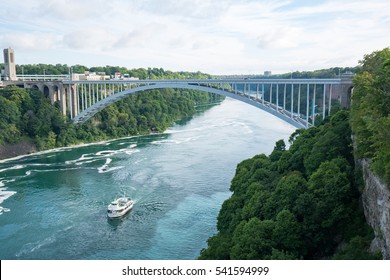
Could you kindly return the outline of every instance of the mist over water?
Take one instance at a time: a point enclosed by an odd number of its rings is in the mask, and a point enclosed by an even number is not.
[[[237,164],[241,161],[260,153],[269,154],[278,139],[287,139],[295,128],[258,109],[231,99],[227,99],[219,105],[208,108],[200,108],[196,116],[177,123],[162,134],[132,137],[71,148],[65,148],[0,162],[0,259],[194,259],[205,246],[207,239],[216,232],[216,219],[222,202],[230,196],[229,187]],[[136,201],[133,210],[121,219],[109,220],[106,215],[107,205],[115,198],[122,195],[129,196]]]

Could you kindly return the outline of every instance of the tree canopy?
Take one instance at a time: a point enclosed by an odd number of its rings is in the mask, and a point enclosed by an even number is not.
[[[377,51],[365,56],[360,63],[358,74],[354,80],[354,89],[352,97],[351,118],[351,125],[355,136],[356,146],[356,156],[359,158],[368,158],[372,160],[372,169],[390,185],[390,49],[386,48],[380,51]]]
[[[299,129],[291,136],[289,150],[282,139],[277,142],[273,151],[269,156],[258,155],[239,164],[231,184],[232,196],[224,202],[220,211],[217,224],[218,233],[208,240],[208,247],[201,251],[199,259],[303,259],[350,258],[369,259],[379,257],[368,252],[369,241],[372,237],[372,230],[365,224],[365,219],[359,206],[359,183],[355,179],[354,163],[349,124],[349,111],[340,111],[324,121],[322,125],[308,129]],[[352,244],[359,244],[357,249]]]

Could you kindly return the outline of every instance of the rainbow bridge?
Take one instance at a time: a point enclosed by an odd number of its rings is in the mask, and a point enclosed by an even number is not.
[[[133,94],[141,94],[149,90],[169,88],[197,90],[221,95],[247,103],[271,114],[298,128],[307,128],[314,125],[317,118],[323,119],[330,114],[332,106],[338,103],[343,107],[349,107],[351,94],[353,89],[352,76],[348,75],[330,79],[287,79],[265,78],[256,79],[240,78],[212,79],[188,79],[146,80],[131,79],[115,80],[72,80],[67,77],[50,76],[46,75],[43,79],[38,77],[33,78],[25,77],[16,81],[8,82],[25,88],[37,88],[50,98],[52,103],[59,102],[63,114],[68,114],[76,124],[84,123],[100,111],[114,103]]]

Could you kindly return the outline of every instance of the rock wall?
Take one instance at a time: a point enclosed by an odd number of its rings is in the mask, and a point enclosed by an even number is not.
[[[0,145],[0,160],[8,158],[10,158],[31,153],[38,151],[37,150],[36,146],[32,142],[28,140],[24,140],[16,144],[10,145],[11,144],[4,145]]]
[[[362,200],[366,219],[369,225],[374,229],[375,237],[371,245],[371,251],[381,251],[384,259],[390,259],[390,188],[378,177],[370,170],[370,162],[367,160],[360,160],[359,162],[362,166],[365,185],[362,195]]]

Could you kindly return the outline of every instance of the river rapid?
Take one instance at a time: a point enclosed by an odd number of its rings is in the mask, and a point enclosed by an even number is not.
[[[294,130],[292,126],[252,106],[228,98],[220,104],[208,107],[200,107],[196,115],[175,124],[164,133],[120,139],[75,147],[53,150],[18,158],[0,161],[0,259],[181,259],[195,259],[206,245],[206,240],[216,232],[216,220],[222,202],[230,196],[229,187],[237,165],[241,161],[261,153],[269,154],[278,139],[287,139]],[[109,220],[106,215],[107,205],[115,198],[122,195],[130,196],[135,202],[133,210],[121,219]]]

